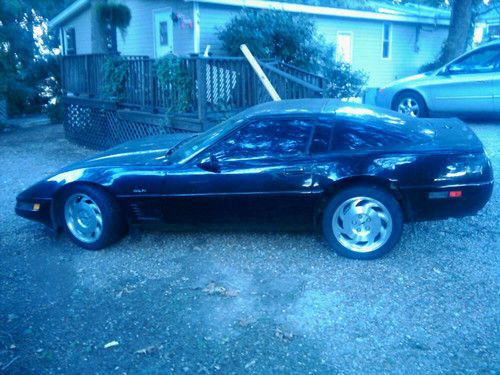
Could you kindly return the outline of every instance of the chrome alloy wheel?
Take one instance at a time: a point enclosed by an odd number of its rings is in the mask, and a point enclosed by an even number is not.
[[[419,117],[420,113],[420,108],[418,103],[413,98],[409,97],[405,97],[400,100],[398,107],[398,112],[409,115],[413,117]]]
[[[377,250],[385,244],[391,235],[392,231],[392,219],[390,214],[386,207],[380,202],[372,198],[366,197],[354,197],[343,202],[336,210],[333,216],[332,223],[332,227],[334,235],[341,245],[350,250],[356,252],[365,253]]]
[[[66,224],[71,233],[79,240],[86,243],[92,243],[98,240],[102,233],[103,227],[103,222],[101,210],[95,202],[88,196],[84,194],[79,193],[71,195],[66,201],[64,212]]]

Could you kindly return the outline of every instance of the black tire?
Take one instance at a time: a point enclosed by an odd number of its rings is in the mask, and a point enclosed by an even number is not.
[[[372,259],[380,257],[389,252],[400,239],[403,226],[403,217],[400,205],[390,192],[376,186],[364,185],[350,187],[341,191],[331,198],[324,210],[322,220],[322,227],[325,238],[331,247],[341,256],[357,259]],[[360,245],[354,244],[348,244],[355,247],[360,246],[356,251],[348,247],[340,241],[348,242],[353,240],[348,235],[355,236],[354,231],[361,231],[356,234],[369,233],[365,228],[369,229],[369,219],[373,217],[373,225],[381,224],[382,230],[377,235],[379,248],[367,242],[359,241]],[[365,215],[348,216],[351,211],[344,211],[348,208],[354,206],[356,202],[361,209],[363,204],[373,216]],[[337,236],[334,231],[334,220],[336,221]],[[349,217],[354,220],[344,223]],[[368,250],[369,246],[374,246],[372,250]],[[354,199],[362,197],[369,199]],[[391,231],[388,230],[390,222]],[[390,216],[390,221],[386,218]]]
[[[104,189],[99,187],[86,184],[81,184],[72,186],[64,191],[59,198],[57,209],[58,218],[64,229],[67,234],[74,243],[83,248],[90,250],[100,250],[117,241],[123,237],[126,232],[127,225],[120,208],[114,197]],[[102,222],[99,229],[100,233],[94,240],[89,241],[83,241],[76,236],[69,227],[69,223],[65,216],[66,204],[70,205],[69,200],[78,200],[78,197],[85,197],[90,198],[89,202],[92,201],[98,208]]]
[[[395,97],[392,109],[401,113],[406,113],[400,110],[400,104],[409,100],[415,102],[418,106],[418,113],[413,117],[428,117],[428,109],[424,99],[423,99],[421,95],[415,92],[409,91],[405,91],[400,93]],[[412,115],[407,113],[405,114]]]

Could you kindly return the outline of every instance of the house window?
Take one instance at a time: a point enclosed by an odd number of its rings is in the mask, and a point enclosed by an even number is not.
[[[65,36],[66,54],[69,55],[75,55],[76,53],[76,46],[75,30],[73,27],[66,29]]]
[[[337,32],[336,51],[336,57],[337,61],[352,64],[352,33],[348,32]]]
[[[383,27],[383,33],[382,54],[382,58],[384,59],[388,59],[390,58],[390,54],[392,31],[392,25],[390,24],[384,24]]]
[[[159,23],[159,31],[160,45],[162,46],[166,46],[169,44],[168,37],[168,23],[167,21],[163,21]]]

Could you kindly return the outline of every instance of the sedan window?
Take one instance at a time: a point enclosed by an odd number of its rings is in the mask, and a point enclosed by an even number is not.
[[[486,73],[493,72],[497,68],[500,61],[500,48],[487,48],[474,53],[473,53],[450,65],[448,69],[449,73],[454,74],[463,74]]]
[[[261,158],[304,154],[309,144],[313,127],[310,123],[302,120],[289,120],[279,119],[273,120],[263,119],[251,123],[234,132],[227,138],[216,145],[213,151],[214,155],[220,160],[233,160],[253,158]]]

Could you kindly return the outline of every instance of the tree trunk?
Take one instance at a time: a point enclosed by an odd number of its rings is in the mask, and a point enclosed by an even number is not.
[[[461,54],[465,51],[470,28],[472,24],[472,7],[475,0],[454,0],[452,6],[451,17],[448,37],[445,43],[441,54],[440,61],[443,64],[448,62]]]

